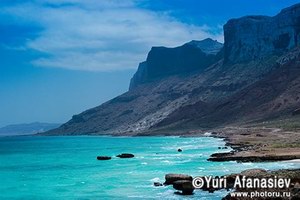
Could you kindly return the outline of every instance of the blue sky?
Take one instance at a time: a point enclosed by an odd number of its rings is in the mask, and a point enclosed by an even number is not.
[[[212,0],[208,1],[186,0],[94,0],[0,0],[0,126],[17,123],[26,123],[35,121],[50,122],[64,122],[70,119],[72,115],[98,105],[127,90],[130,79],[137,67],[138,63],[144,60],[151,46],[177,46],[194,39],[198,40],[210,37],[223,42],[222,27],[228,19],[252,14],[263,15],[275,15],[283,8],[299,2],[292,0]]]

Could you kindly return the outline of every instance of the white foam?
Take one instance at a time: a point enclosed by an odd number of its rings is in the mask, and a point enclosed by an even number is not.
[[[158,177],[156,177],[150,180],[152,182],[160,182],[160,178]]]
[[[212,133],[210,132],[206,132],[205,131],[204,136],[211,136]]]

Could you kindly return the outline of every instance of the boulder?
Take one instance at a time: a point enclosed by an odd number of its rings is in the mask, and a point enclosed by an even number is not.
[[[97,160],[110,160],[112,158],[109,156],[97,156]]]
[[[163,186],[163,184],[159,182],[155,182],[153,183],[155,187]]]
[[[135,156],[133,154],[127,153],[123,153],[118,155],[115,157],[124,158],[132,158]]]
[[[178,152],[182,152],[182,148],[181,150],[179,147]]]
[[[188,180],[179,180],[174,182],[173,183],[173,187],[174,189],[182,191],[181,195],[182,194],[185,195],[189,195],[193,194],[194,189],[195,189],[192,184],[192,181]]]
[[[176,181],[183,180],[191,181],[193,180],[192,176],[181,174],[166,174],[165,177],[165,183],[163,184],[168,185],[172,184]]]

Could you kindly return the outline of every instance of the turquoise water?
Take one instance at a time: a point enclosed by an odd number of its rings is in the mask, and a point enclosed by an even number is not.
[[[210,154],[221,151],[217,148],[224,145],[223,140],[209,137],[197,138],[159,137],[97,137],[84,136],[80,137],[20,137],[0,138],[0,199],[80,199],[84,200],[91,199],[200,199],[220,199],[226,192],[219,191],[212,194],[196,190],[195,195],[187,197],[175,195],[172,187],[154,187],[152,182],[157,181],[163,182],[165,173],[184,173],[194,175],[222,175],[250,168],[261,167],[268,169],[291,168],[300,167],[297,163],[290,162],[268,163],[247,163],[243,164],[234,162],[210,162],[206,161]],[[115,157],[107,161],[96,161],[96,155],[104,155],[113,156],[120,153],[133,153],[137,157],[130,159],[120,159]],[[177,148],[182,148],[184,152],[178,153]]]

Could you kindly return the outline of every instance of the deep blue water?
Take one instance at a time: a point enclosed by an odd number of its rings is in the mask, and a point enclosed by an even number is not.
[[[12,137],[0,138],[0,199],[80,199],[84,200],[91,199],[200,199],[220,199],[226,192],[220,191],[212,194],[196,190],[195,195],[186,197],[175,195],[172,187],[154,187],[152,182],[157,181],[163,182],[165,173],[182,173],[194,175],[222,175],[234,172],[239,172],[244,169],[260,167],[267,169],[292,168],[300,167],[298,163],[289,162],[261,163],[211,162],[206,161],[210,154],[221,151],[217,149],[225,143],[220,139],[207,137],[199,138],[157,137],[93,137],[89,136],[73,137],[32,137]],[[128,159],[120,159],[115,157],[107,161],[96,161],[96,155],[114,156],[120,153],[133,153],[136,158]],[[182,148],[184,152],[178,153],[177,148]]]

